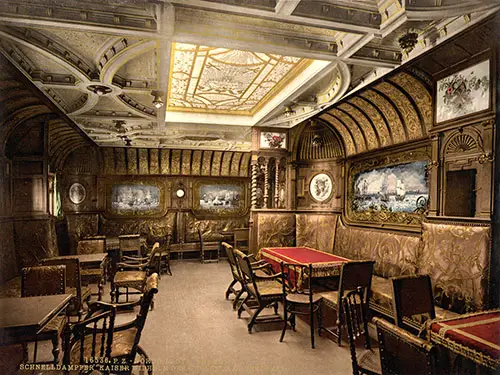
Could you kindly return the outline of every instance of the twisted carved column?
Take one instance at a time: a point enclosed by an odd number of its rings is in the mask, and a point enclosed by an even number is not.
[[[275,160],[275,199],[274,206],[275,208],[279,208],[279,160],[277,157]]]
[[[257,183],[258,165],[257,161],[254,161],[251,166],[252,170],[251,181],[251,210],[256,209],[257,199]]]
[[[266,159],[264,163],[264,192],[263,196],[264,202],[264,208],[267,208],[268,198],[269,188],[269,184],[268,165],[268,160]]]

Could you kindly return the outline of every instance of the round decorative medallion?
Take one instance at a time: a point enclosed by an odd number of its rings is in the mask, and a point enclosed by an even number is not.
[[[176,191],[176,195],[179,199],[180,198],[184,197],[185,193],[185,191],[181,188],[180,188]]]
[[[309,191],[313,199],[319,202],[323,202],[329,199],[333,192],[333,183],[332,179],[329,174],[323,173],[319,173],[312,178],[310,182]]]
[[[78,183],[74,183],[70,186],[69,190],[68,195],[71,202],[75,204],[79,204],[83,202],[85,200],[86,196],[86,190],[84,186],[82,184]]]

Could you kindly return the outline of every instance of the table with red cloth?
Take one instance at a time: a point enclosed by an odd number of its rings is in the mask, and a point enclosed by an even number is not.
[[[455,318],[439,320],[432,323],[430,329],[430,337],[431,341],[481,365],[493,369],[498,369],[500,366],[500,309],[475,313],[465,314]]]
[[[274,272],[281,272],[280,263],[307,264],[312,263],[313,273],[312,277],[319,277],[338,276],[340,272],[343,263],[348,262],[350,259],[307,247],[273,247],[271,248],[263,248],[259,251],[260,259],[267,261],[273,268]]]

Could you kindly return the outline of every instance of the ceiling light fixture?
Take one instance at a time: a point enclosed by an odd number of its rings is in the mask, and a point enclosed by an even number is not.
[[[154,98],[153,101],[153,105],[158,109],[162,107],[164,103],[163,102],[162,97],[162,93],[158,91],[152,91],[151,94]]]
[[[86,88],[90,91],[91,91],[100,96],[103,96],[108,94],[112,92],[112,89],[106,86],[100,85],[90,85]]]
[[[410,29],[398,39],[398,42],[403,51],[407,54],[409,54],[415,47],[418,42],[418,33],[414,30]]]
[[[295,115],[296,112],[289,106],[285,106],[284,110],[284,114],[287,118],[292,116]]]

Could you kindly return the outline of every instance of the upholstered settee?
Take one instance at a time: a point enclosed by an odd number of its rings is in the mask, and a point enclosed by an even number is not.
[[[346,225],[340,215],[331,214],[297,213],[279,213],[273,221],[270,215],[257,219],[257,247],[276,246],[293,246],[288,235],[295,230],[295,245],[312,247],[354,260],[375,260],[371,291],[370,308],[377,313],[390,317],[393,311],[392,300],[392,284],[390,278],[402,275],[429,274],[432,282],[437,318],[444,318],[460,313],[485,309],[488,305],[488,294],[491,244],[490,243],[490,226],[485,224],[465,223],[444,223],[430,220],[422,224],[420,232],[401,232],[379,229]],[[336,304],[336,295],[332,293],[330,301],[327,293],[323,296],[326,304]],[[277,233],[281,226],[283,236]],[[282,240],[270,241],[271,238]]]

